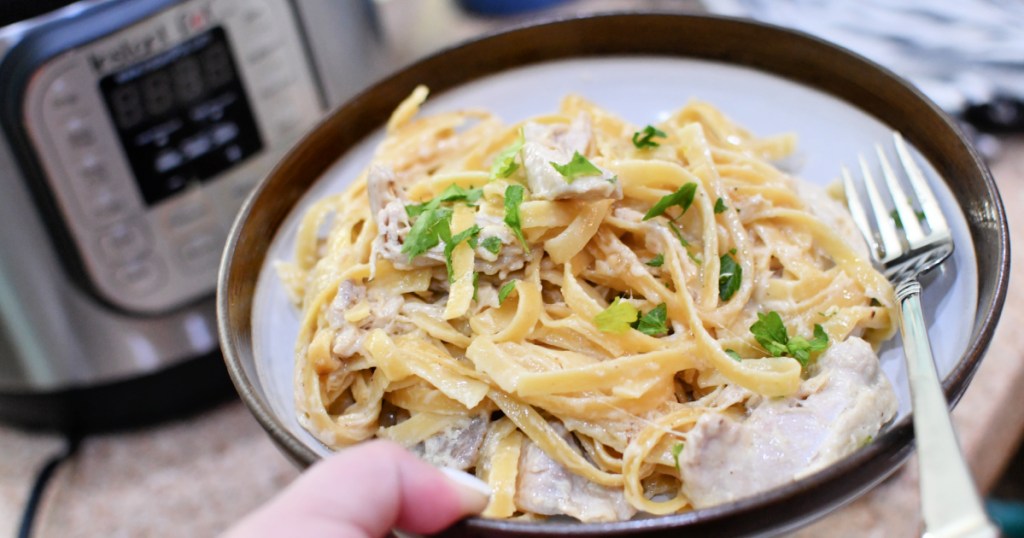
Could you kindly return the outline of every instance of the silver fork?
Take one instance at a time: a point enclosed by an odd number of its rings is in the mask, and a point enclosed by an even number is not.
[[[895,152],[924,214],[917,214],[881,146],[876,144],[876,152],[888,193],[902,226],[898,227],[863,155],[858,160],[876,228],[872,228],[863,204],[849,172],[844,165],[842,173],[848,206],[856,224],[867,241],[875,262],[882,266],[885,275],[895,287],[913,407],[913,421],[919,461],[919,486],[926,538],[998,536],[998,531],[988,518],[959,448],[935,366],[920,302],[921,287],[917,277],[938,265],[954,251],[950,230],[933,193],[900,134],[894,133]],[[926,233],[921,221],[928,225]]]

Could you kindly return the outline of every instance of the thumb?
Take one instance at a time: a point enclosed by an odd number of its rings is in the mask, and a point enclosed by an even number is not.
[[[487,504],[490,491],[486,484],[466,473],[452,470],[442,471],[420,460],[400,446],[391,442],[378,440],[360,444],[343,450],[315,464],[279,495],[230,529],[227,534],[229,538],[287,536],[372,538],[382,536],[395,527],[414,533],[435,533],[468,515],[479,513]]]

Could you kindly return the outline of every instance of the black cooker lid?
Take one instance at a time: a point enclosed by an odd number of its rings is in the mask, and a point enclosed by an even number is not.
[[[66,0],[0,0],[0,28],[4,27],[10,24],[22,21],[53,11],[76,2],[75,0],[70,1]]]

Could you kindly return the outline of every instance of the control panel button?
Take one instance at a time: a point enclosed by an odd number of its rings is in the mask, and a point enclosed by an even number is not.
[[[63,76],[55,78],[46,91],[44,100],[48,108],[61,112],[67,112],[77,107],[81,100],[79,95],[72,83],[68,80],[68,76]]]
[[[188,266],[196,268],[214,266],[218,263],[223,245],[220,235],[210,232],[196,234],[188,238],[180,248],[179,253],[181,260]]]
[[[99,241],[100,249],[106,259],[112,263],[120,263],[130,261],[145,253],[149,248],[145,232],[140,224],[122,222],[109,227],[101,233]]]
[[[93,131],[83,119],[78,116],[69,120],[66,124],[67,139],[72,146],[82,148],[91,146],[97,141]]]
[[[246,2],[242,8],[239,17],[250,32],[257,32],[261,33],[273,31],[274,27],[271,20],[271,16],[269,8],[262,2]]]
[[[129,203],[126,197],[119,193],[110,189],[101,188],[96,190],[88,196],[85,203],[87,212],[94,218],[104,220],[116,218],[125,215],[129,208]]]
[[[111,180],[110,172],[102,160],[97,156],[93,154],[88,154],[81,160],[79,172],[79,176],[88,187],[95,187],[106,184]]]
[[[115,270],[114,277],[118,283],[127,287],[135,293],[145,293],[153,291],[160,287],[164,277],[163,271],[157,259],[150,257],[124,264]]]
[[[206,203],[200,200],[182,200],[172,211],[167,214],[166,221],[167,227],[172,231],[178,231],[192,226],[197,223],[206,219],[209,215],[209,209]]]
[[[263,68],[281,67],[284,62],[282,50],[283,42],[276,41],[262,41],[258,44],[254,46],[245,54],[244,59],[247,63],[257,65]]]

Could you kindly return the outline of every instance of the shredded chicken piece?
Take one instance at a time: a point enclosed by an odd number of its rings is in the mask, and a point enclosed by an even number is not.
[[[803,382],[796,396],[789,398],[770,398],[754,395],[747,402],[748,414],[743,418],[727,412],[712,412],[702,415],[687,437],[679,462],[684,492],[697,509],[731,501],[779,486],[816,471],[849,454],[868,441],[895,415],[897,405],[894,391],[869,344],[855,337],[831,347],[819,357],[811,378]]]
[[[420,456],[423,460],[436,466],[466,470],[475,466],[490,421],[486,414],[482,413],[471,417],[468,417],[428,438],[421,443],[412,448],[413,452]]]
[[[379,256],[391,262],[396,268],[404,270],[415,268],[445,266],[445,261],[443,242],[410,260],[401,250],[412,225],[404,207],[411,202],[404,198],[395,175],[390,169],[382,166],[372,166],[367,179],[367,186],[372,216],[377,224],[378,234],[372,245],[372,258]],[[487,275],[497,275],[502,280],[511,272],[522,269],[528,261],[528,257],[512,232],[504,222],[502,217],[478,213],[475,222],[481,229],[475,254],[476,258],[475,271]],[[497,255],[483,247],[483,240],[489,237],[498,237],[503,244]]]
[[[345,280],[339,285],[338,290],[326,313],[326,318],[330,326],[336,329],[335,337],[332,343],[332,352],[339,357],[348,357],[354,355],[359,349],[362,339],[362,333],[357,326],[345,320],[344,313],[364,299],[366,295],[366,288],[350,280]]]
[[[626,501],[623,490],[599,485],[572,473],[548,456],[544,451],[531,441],[526,441],[520,458],[515,501],[520,510],[545,515],[568,515],[584,522],[619,521],[631,518],[637,511]],[[572,443],[571,435],[559,423],[551,423],[562,436]]]
[[[412,259],[402,252],[404,241],[411,228],[411,223],[405,208],[409,203],[400,189],[396,176],[390,168],[374,164],[367,175],[367,191],[372,215],[377,225],[378,234],[372,245],[372,258],[379,256],[391,262],[396,268],[407,270],[416,267],[426,267],[444,264],[443,245],[439,245]]]
[[[346,280],[339,284],[338,291],[325,313],[326,319],[335,332],[331,350],[334,356],[344,358],[355,355],[361,348],[364,336],[368,331],[378,328],[384,329],[390,336],[408,332],[414,326],[407,317],[399,315],[405,300],[400,296],[393,295],[379,288],[368,289],[352,280]],[[369,315],[356,322],[349,322],[345,316],[347,311],[364,301],[368,303]]]
[[[611,173],[604,169],[600,175],[582,176],[576,177],[570,182],[555,169],[551,163],[564,164],[571,160],[575,152],[584,154],[592,136],[592,131],[589,116],[581,113],[568,127],[564,125],[544,125],[531,122],[526,123],[523,128],[524,142],[521,152],[521,156],[532,198],[549,200],[564,199],[597,200],[602,199],[621,199],[622,194],[621,186]]]

